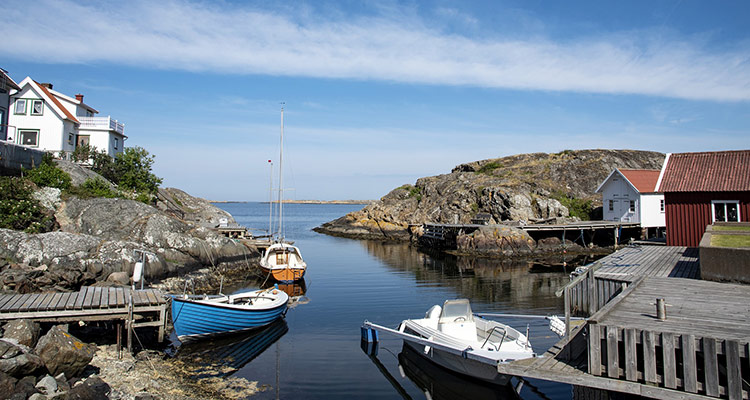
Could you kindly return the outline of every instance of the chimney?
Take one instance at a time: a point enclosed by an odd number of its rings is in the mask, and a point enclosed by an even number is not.
[[[83,102],[84,95],[83,95],[79,93],[75,95],[76,100],[80,102],[80,103],[84,103]]]
[[[51,83],[40,83],[40,85],[48,89],[53,89],[53,84]]]

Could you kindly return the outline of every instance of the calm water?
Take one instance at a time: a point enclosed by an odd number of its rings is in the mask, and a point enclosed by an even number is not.
[[[211,353],[220,357],[231,355],[238,367],[250,359],[235,375],[260,382],[268,390],[252,398],[325,399],[462,398],[514,398],[513,392],[464,380],[438,369],[409,353],[403,353],[401,340],[381,336],[377,358],[371,359],[360,349],[360,327],[364,319],[395,328],[402,319],[422,316],[429,307],[452,298],[469,298],[475,311],[546,314],[562,313],[562,300],[555,297],[554,291],[569,280],[561,268],[506,264],[484,260],[471,260],[428,256],[406,245],[335,238],[313,232],[312,228],[360,208],[356,205],[287,205],[284,210],[286,237],[298,245],[308,265],[305,297],[310,301],[290,309],[283,324],[242,342],[218,345]],[[268,225],[268,205],[257,203],[230,203],[218,205],[232,214],[238,223],[253,229],[266,229]],[[520,398],[571,398],[571,386],[532,380],[523,386]],[[548,329],[545,320],[510,320],[510,324],[523,331],[530,321],[530,338],[535,350],[541,353],[558,339]]]

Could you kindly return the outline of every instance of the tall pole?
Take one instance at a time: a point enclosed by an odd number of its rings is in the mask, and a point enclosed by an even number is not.
[[[280,141],[279,171],[279,196],[278,194],[279,202],[279,225],[278,229],[279,235],[279,240],[283,242],[282,219],[283,195],[283,148],[284,116],[284,104],[282,101],[281,106],[281,118]]]
[[[269,227],[268,234],[272,236],[273,234],[272,220],[273,206],[272,195],[273,197],[273,165],[272,160],[268,160],[270,168],[269,178]]]

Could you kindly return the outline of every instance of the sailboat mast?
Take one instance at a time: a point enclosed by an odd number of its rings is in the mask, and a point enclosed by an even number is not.
[[[268,160],[270,168],[269,179],[269,227],[268,231],[269,239],[273,234],[273,224],[272,226],[273,218],[273,165],[272,160]]]
[[[278,231],[280,241],[283,241],[282,220],[283,194],[283,144],[284,122],[284,103],[282,103],[281,112],[280,146],[279,167],[279,214],[278,216],[279,220],[279,224]]]

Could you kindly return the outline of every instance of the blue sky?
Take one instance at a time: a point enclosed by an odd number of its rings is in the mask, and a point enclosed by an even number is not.
[[[515,154],[590,148],[637,149],[671,152],[750,149],[750,1],[483,1],[371,2],[349,1],[267,2],[224,1],[208,2],[183,0],[115,2],[36,1],[31,12],[28,2],[9,0],[0,16],[0,65],[18,82],[28,75],[68,95],[84,93],[86,103],[126,124],[127,146],[143,146],[156,157],[155,170],[165,184],[214,200],[267,200],[270,158],[277,164],[280,102],[285,102],[285,197],[300,199],[377,199],[392,189],[421,177],[446,173],[460,163]]]

